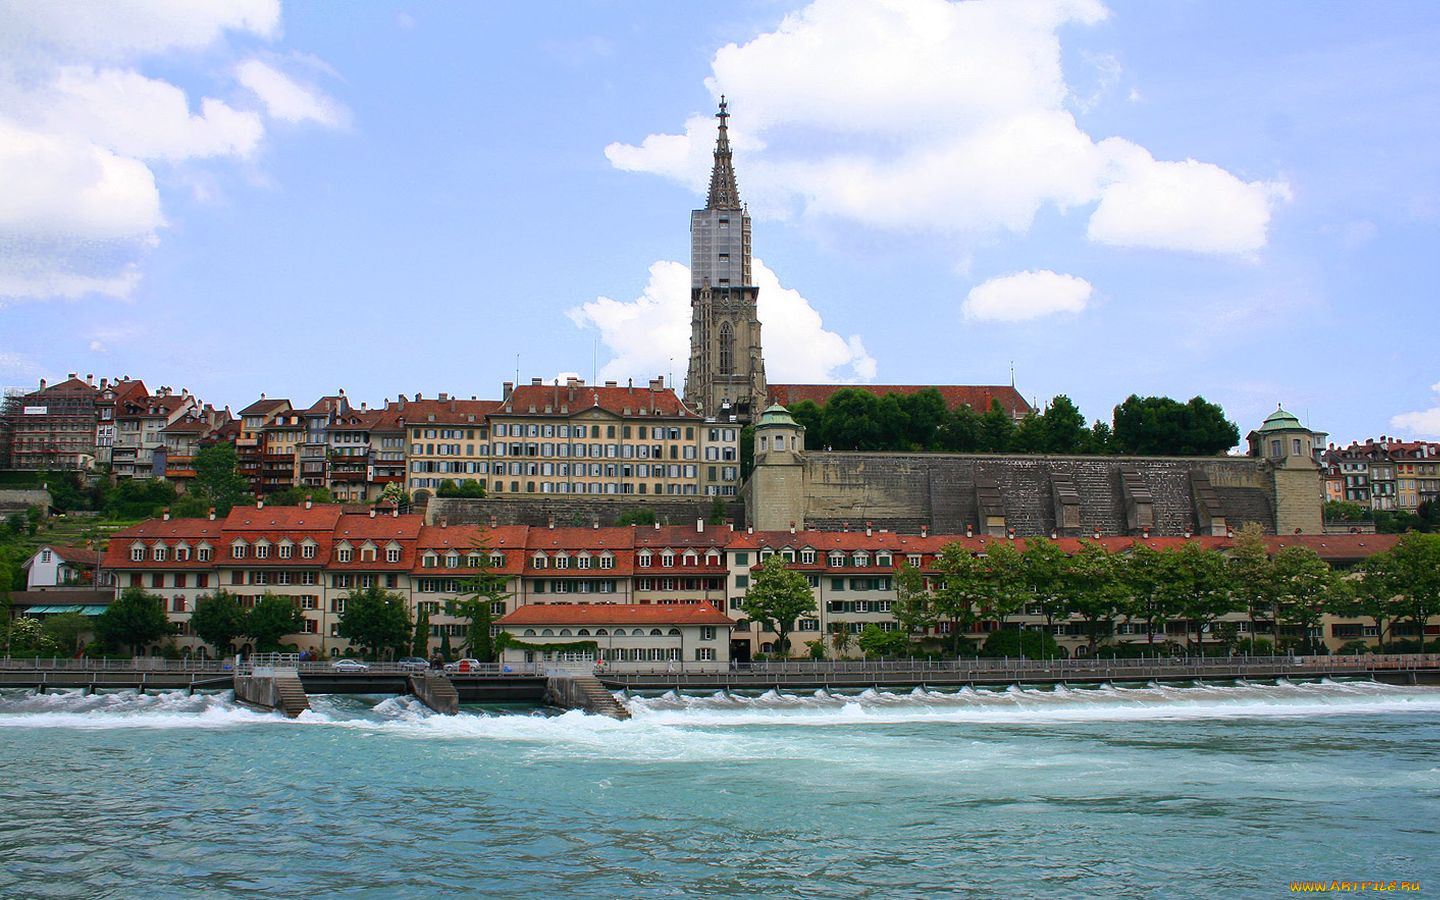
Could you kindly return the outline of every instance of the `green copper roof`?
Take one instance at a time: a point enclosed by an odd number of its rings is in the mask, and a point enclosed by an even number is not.
[[[1286,430],[1305,430],[1296,416],[1277,406],[1277,410],[1266,419],[1258,431],[1261,433]]]
[[[765,409],[757,423],[757,427],[769,425],[780,425],[797,426],[797,424],[787,409],[778,403],[773,403]]]

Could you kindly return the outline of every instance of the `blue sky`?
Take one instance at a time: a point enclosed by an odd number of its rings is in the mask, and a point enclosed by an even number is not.
[[[0,384],[25,385],[71,372],[138,376],[238,408],[264,392],[306,404],[342,386],[356,402],[435,392],[496,397],[503,379],[561,375],[683,378],[688,335],[688,210],[702,203],[718,94],[729,96],[741,192],[751,209],[770,380],[1001,384],[1011,377],[1030,399],[1068,393],[1093,420],[1133,392],[1218,401],[1246,432],[1280,402],[1338,442],[1367,436],[1440,437],[1437,283],[1440,236],[1440,8],[1428,3],[1195,2],[1140,0],[944,4],[938,0],[727,3],[385,4],[125,2],[36,4],[0,1]]]

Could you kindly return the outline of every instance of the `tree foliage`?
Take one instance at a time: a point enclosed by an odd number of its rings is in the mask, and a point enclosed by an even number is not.
[[[202,448],[197,451],[193,461],[193,466],[196,476],[187,492],[208,506],[215,508],[217,516],[225,516],[233,507],[246,501],[250,497],[248,481],[237,471],[237,455],[233,444],[226,442]]]
[[[871,623],[865,626],[858,638],[857,643],[867,658],[874,659],[894,658],[909,656],[913,648],[910,637],[902,631],[885,631],[875,624]]]
[[[344,611],[339,618],[338,635],[348,640],[369,658],[379,658],[385,651],[392,651],[396,655],[405,655],[412,637],[408,606],[404,597],[396,593],[388,592],[377,586],[354,590],[347,595]]]
[[[299,506],[308,501],[314,504],[332,504],[337,502],[328,487],[307,485],[294,485],[283,490],[269,494],[265,498],[267,504],[278,506]]]
[[[616,519],[618,526],[653,526],[657,520],[654,510],[646,507],[639,507],[622,512]]]
[[[1113,442],[1117,451],[1125,455],[1168,456],[1210,456],[1225,452],[1239,442],[1240,434],[1237,426],[1226,419],[1222,409],[1198,396],[1183,404],[1169,397],[1142,397],[1132,395],[1114,409]]]
[[[136,656],[140,654],[145,646],[175,632],[166,614],[162,597],[147,593],[139,587],[131,587],[124,590],[95,621],[95,633],[98,640],[109,649],[129,648]]]
[[[777,653],[787,654],[789,646],[788,634],[793,630],[797,617],[815,611],[815,599],[805,575],[788,568],[783,557],[776,553],[765,560],[753,578],[741,602],[741,609],[750,619],[760,624],[762,630],[777,633]]]
[[[485,498],[486,492],[484,481],[476,479],[463,479],[459,480],[446,480],[442,482],[437,491],[437,496],[444,498]]]
[[[213,648],[218,656],[224,656],[239,635],[247,634],[247,612],[235,596],[223,590],[218,591],[199,597],[191,615],[190,624],[191,630],[207,644]]]
[[[275,652],[280,650],[282,637],[299,632],[303,625],[304,617],[300,610],[290,598],[265,592],[245,617],[245,634],[254,639],[257,652]]]
[[[175,505],[177,496],[175,486],[167,481],[154,478],[128,479],[119,482],[110,492],[107,499],[107,512],[112,518],[129,519],[140,519],[158,517],[164,508]]]

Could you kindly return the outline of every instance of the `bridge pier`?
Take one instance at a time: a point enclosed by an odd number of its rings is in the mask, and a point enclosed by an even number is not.
[[[408,679],[410,690],[420,701],[435,712],[446,715],[457,715],[459,710],[459,698],[458,693],[452,682],[441,672],[427,672],[423,674],[411,675]]]
[[[255,706],[282,711],[289,717],[294,718],[310,708],[305,690],[294,670],[287,671],[277,670],[272,673],[245,675],[237,674],[234,678],[234,689],[236,700]]]

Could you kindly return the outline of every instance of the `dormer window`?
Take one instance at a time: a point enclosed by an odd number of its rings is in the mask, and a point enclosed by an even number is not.
[[[182,544],[176,547],[175,552],[175,559],[178,561],[189,561],[191,553],[188,545]]]
[[[582,553],[577,558],[576,563],[576,567],[580,569],[590,569],[592,566],[592,558],[589,553]]]
[[[682,558],[682,564],[688,566],[693,566],[698,564],[698,555],[692,551],[687,551]]]
[[[455,568],[459,567],[460,559],[458,552],[452,551],[445,556],[445,564],[447,568]],[[398,560],[398,550],[397,552],[397,562]]]
[[[137,543],[132,546],[130,557],[131,561],[139,562],[145,560],[146,556],[146,549],[144,545]]]
[[[599,557],[599,569],[614,569],[615,560],[614,555],[607,551]]]
[[[317,544],[308,540],[301,546],[301,557],[304,559],[315,559],[317,551]]]
[[[661,563],[662,567],[673,567],[674,563],[674,553],[667,549],[661,553]]]
[[[907,562],[911,567],[919,568],[922,563],[922,554],[907,554]]]
[[[255,557],[258,559],[267,559],[270,555],[270,545],[262,542],[255,545]]]
[[[816,560],[816,551],[812,548],[803,548],[800,555],[802,564],[813,564]]]
[[[569,559],[565,554],[561,553],[556,555],[555,562],[555,568],[560,569],[565,569],[569,568]]]
[[[399,563],[401,560],[401,548],[395,546],[387,547],[386,554],[386,559],[387,563]]]
[[[637,557],[637,564],[641,567],[650,567],[652,564],[652,553],[647,549],[641,551]]]
[[[856,551],[853,555],[854,566],[863,567],[869,565],[869,554],[863,551]]]
[[[211,547],[207,545],[201,545],[197,550],[197,560],[200,562],[209,562],[212,558],[213,551]]]
[[[537,552],[532,559],[532,567],[536,569],[542,569],[546,568],[546,556],[541,552]]]
[[[794,549],[786,548],[781,551],[782,558],[787,562],[793,563],[796,557]]]
[[[237,541],[231,545],[232,558],[237,560],[246,558],[247,552],[247,544],[243,541]]]
[[[887,553],[877,553],[875,562],[878,567],[891,567],[893,563],[891,554]]]
[[[496,568],[503,567],[505,563],[505,558],[503,553],[499,552],[492,552],[489,559],[489,563],[492,568]],[[478,567],[479,563],[477,555],[476,562],[472,564]]]
[[[293,556],[294,546],[288,540],[278,545],[277,556],[281,559],[291,559]]]
[[[375,561],[377,558],[378,548],[371,542],[367,541],[362,545],[360,557],[362,561]]]
[[[845,561],[845,554],[839,551],[835,551],[829,554],[828,559],[829,565],[833,567],[839,567],[844,565]]]
[[[439,566],[439,556],[433,551],[427,551],[422,558],[422,568],[434,568]]]

